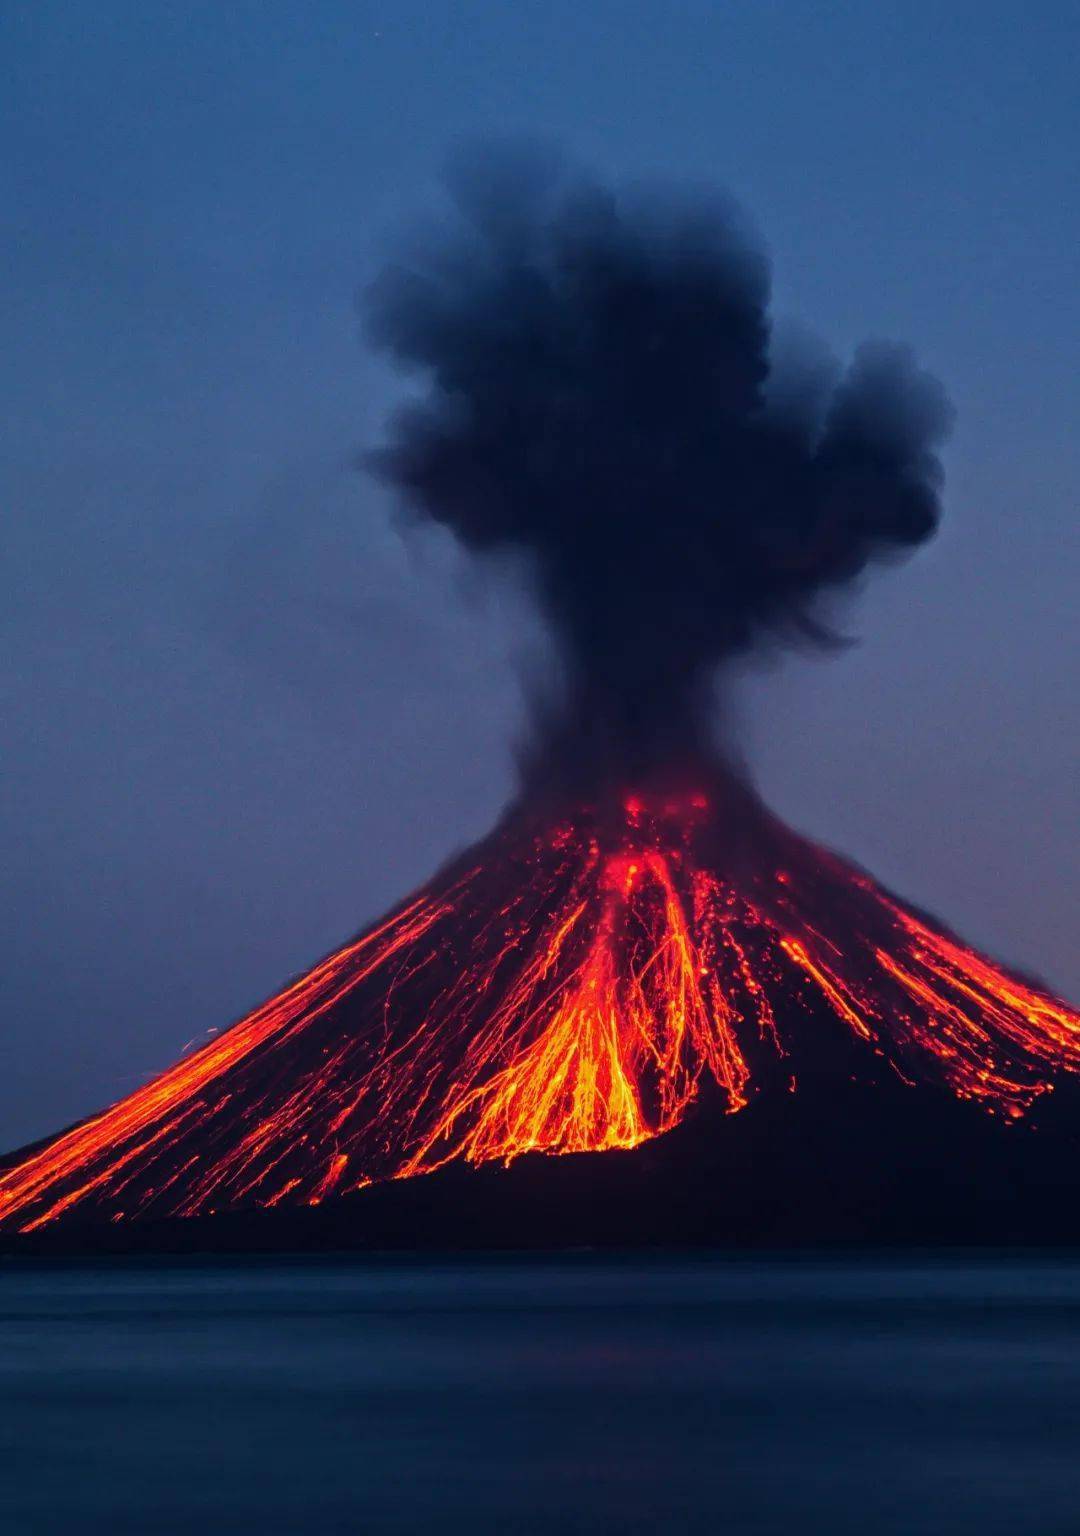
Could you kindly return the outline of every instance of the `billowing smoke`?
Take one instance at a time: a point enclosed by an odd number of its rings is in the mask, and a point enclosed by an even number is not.
[[[877,343],[860,349],[846,375],[815,366],[781,377],[770,356],[769,264],[738,212],[718,198],[618,194],[524,164],[486,161],[453,178],[455,218],[383,275],[370,293],[369,334],[401,364],[421,372],[424,392],[393,421],[389,442],[371,460],[416,511],[450,528],[471,551],[522,551],[565,655],[569,689],[559,717],[542,723],[536,750],[540,764],[628,776],[703,749],[708,684],[718,662],[764,641],[829,640],[821,603],[872,565],[910,551],[932,535],[938,522],[941,467],[936,454],[951,416],[943,391],[901,348]]]

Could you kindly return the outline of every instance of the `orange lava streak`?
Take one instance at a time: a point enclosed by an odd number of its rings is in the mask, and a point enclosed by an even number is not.
[[[698,1077],[706,1064],[728,1091],[732,1108],[740,1108],[747,1071],[718,992],[710,1010],[700,985],[700,956],[666,862],[657,852],[645,852],[639,860],[616,858],[606,864],[603,902],[590,946],[536,1037],[489,1076],[460,1092],[398,1176],[430,1171],[457,1156],[476,1163],[495,1158],[507,1162],[527,1151],[558,1153],[631,1148],[675,1125],[696,1091]],[[644,950],[627,941],[627,912],[650,886],[663,907],[660,927]],[[523,988],[512,992],[497,1015],[497,1024],[507,1031],[532,1008],[531,977],[527,974]],[[559,948],[583,909],[579,906],[538,955],[533,967],[546,977],[554,968]],[[644,1085],[651,1085],[652,1110],[643,1103]],[[488,1067],[488,1058],[480,1058],[472,1069]]]
[[[784,939],[780,947],[816,982],[839,1017],[850,1026],[857,1035],[864,1040],[872,1039],[871,1031],[857,1009],[849,1001],[842,982],[831,976],[825,967],[811,960],[804,945],[796,940]]]
[[[452,1160],[508,1162],[529,1151],[553,1154],[631,1148],[676,1126],[709,1081],[729,1111],[739,1111],[762,1084],[794,1085],[796,1052],[842,1040],[873,1073],[881,1057],[906,1084],[930,1079],[1009,1118],[1023,1113],[1061,1071],[1080,1072],[1080,1015],[1044,991],[1004,971],[905,908],[860,872],[759,816],[752,856],[728,857],[725,823],[696,795],[655,805],[633,796],[619,816],[585,810],[547,830],[510,825],[382,924],[335,953],[229,1030],[102,1114],[65,1133],[0,1176],[0,1219],[28,1232],[82,1210],[106,1220],[195,1215],[238,1205],[313,1204],[376,1181],[428,1173]]]
[[[395,950],[419,936],[439,915],[437,908],[424,911],[422,901],[415,901],[384,924],[331,956],[219,1037],[98,1116],[68,1132],[0,1179],[0,1221],[35,1200],[39,1195],[125,1143],[133,1135],[178,1110],[183,1117],[198,1109],[196,1097],[203,1086],[224,1077],[232,1066],[299,1021],[306,1027]],[[107,1170],[74,1194],[65,1195],[23,1230],[33,1230],[112,1177],[132,1159],[129,1152],[111,1162]],[[350,966],[384,939],[371,965],[351,970]],[[167,1132],[161,1130],[151,1140],[156,1141]],[[344,984],[334,987],[344,974]]]

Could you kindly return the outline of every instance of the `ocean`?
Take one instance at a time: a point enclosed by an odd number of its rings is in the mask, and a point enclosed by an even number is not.
[[[384,1533],[707,1533],[859,1533],[1075,1536],[1080,1532],[1080,1263],[1046,1258],[599,1257],[585,1253],[552,1259],[381,1260],[32,1266],[10,1263],[0,1270],[0,1532],[20,1536],[107,1532],[111,1536],[380,1536]]]

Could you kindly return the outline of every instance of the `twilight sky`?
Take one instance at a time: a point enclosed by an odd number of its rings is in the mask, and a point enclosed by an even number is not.
[[[1080,328],[1080,28],[1072,0],[918,0],[890,6],[863,0],[326,0],[316,3],[9,3],[0,24],[0,205],[3,221],[2,563],[3,879],[0,1146],[14,1146],[117,1097],[361,926],[490,822],[512,789],[511,743],[523,720],[516,665],[543,652],[542,629],[510,577],[482,581],[443,536],[403,534],[383,495],[350,467],[360,446],[373,442],[397,386],[360,344],[353,297],[401,220],[432,206],[443,158],[459,142],[494,132],[551,138],[604,177],[670,176],[727,185],[761,228],[774,260],[777,310],[818,331],[842,356],[868,335],[905,339],[946,384],[956,405],[944,531],[932,548],[871,585],[846,616],[862,643],[835,659],[796,658],[746,671],[734,702],[746,751],[769,798],[798,827],[838,847],[983,946],[1079,997],[1078,919],[1080,386],[1074,357]]]

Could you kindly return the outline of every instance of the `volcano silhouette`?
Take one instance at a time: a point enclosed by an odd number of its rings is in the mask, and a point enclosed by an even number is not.
[[[371,337],[425,379],[372,462],[416,517],[442,525],[477,559],[512,551],[544,610],[562,666],[561,686],[536,717],[518,801],[496,830],[389,915],[224,1032],[100,1115],[12,1158],[0,1181],[0,1230],[29,1243],[91,1232],[96,1245],[515,1244],[823,1239],[827,1237],[1070,1237],[1080,1016],[1038,984],[1000,968],[854,867],[783,827],[710,743],[712,686],[725,661],[759,644],[831,642],[826,600],[876,565],[914,551],[936,531],[949,408],[942,389],[895,346],[861,348],[845,373],[821,356],[779,370],[770,349],[768,265],[727,203],[623,200],[603,189],[546,181],[505,167],[455,181],[458,226],[375,284]]]
[[[437,1173],[489,1165],[503,1176],[483,1183],[488,1241],[596,1238],[608,1221],[589,1200],[566,1206],[567,1174],[536,1173],[537,1162],[568,1153],[583,1194],[613,1175],[581,1172],[611,1153],[655,1170],[662,1142],[672,1137],[679,1185],[684,1239],[746,1231],[770,1232],[779,1191],[801,1188],[800,1159],[826,1150],[833,1213],[814,1212],[818,1230],[831,1231],[867,1158],[879,1179],[882,1124],[893,1116],[891,1162],[918,1161],[927,1123],[945,1125],[941,1159],[925,1172],[925,1198],[956,1174],[957,1139],[1016,1153],[1021,1133],[1002,1134],[1080,1065],[1080,1015],[1041,988],[992,964],[843,861],[783,828],[743,785],[715,774],[707,788],[653,799],[631,796],[536,820],[519,812],[382,921],[334,953],[244,1019],[117,1104],[19,1160],[0,1180],[0,1214],[7,1230],[122,1228],[225,1214],[348,1208],[352,1242],[385,1240],[387,1218],[399,1241],[453,1243],[470,1222],[468,1185]],[[564,1216],[508,1220],[500,1195],[556,1179]],[[739,1165],[746,1138],[734,1125],[757,1118],[790,1160],[785,1174]],[[433,1189],[398,1203],[417,1212],[412,1233],[392,1202],[404,1184],[432,1181]],[[422,1213],[445,1186],[456,1192],[448,1210]],[[702,1167],[723,1180],[702,1200]],[[619,1241],[643,1230],[623,1211]],[[534,1171],[506,1178],[520,1158]],[[378,1221],[366,1231],[365,1199]],[[643,1229],[657,1236],[657,1209]],[[999,1121],[988,1142],[983,1120]]]

